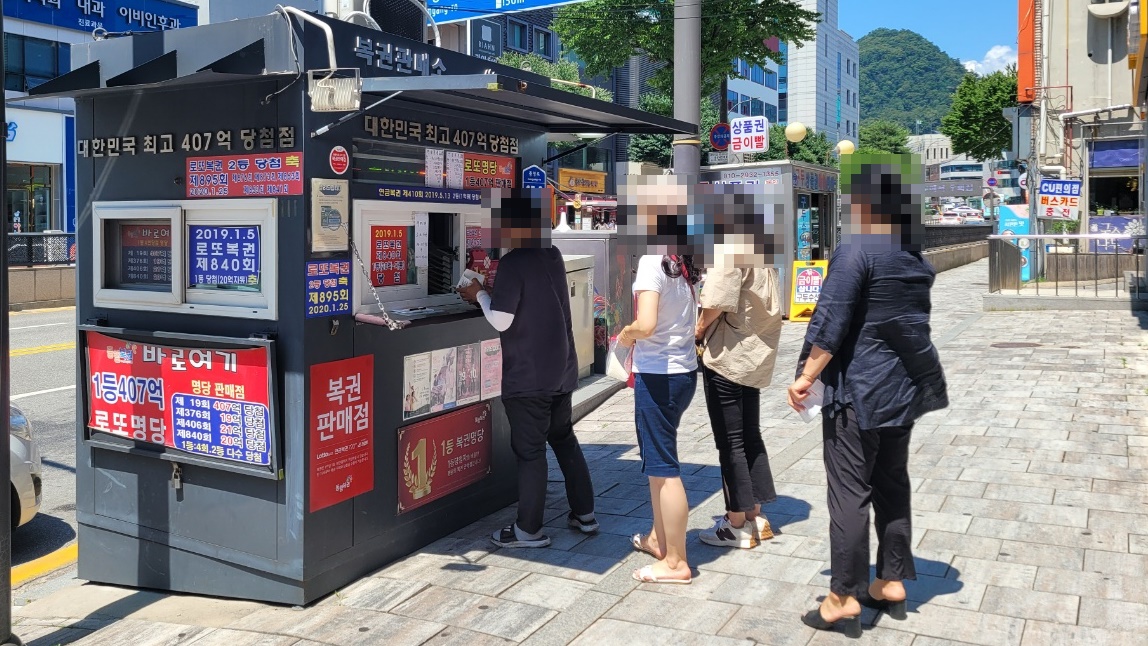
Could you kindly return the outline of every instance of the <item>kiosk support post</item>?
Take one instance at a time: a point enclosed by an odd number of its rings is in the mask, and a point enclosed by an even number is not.
[[[0,401],[4,409],[0,417],[0,437],[10,438],[10,368],[9,353],[10,347],[8,257],[7,222],[0,229],[0,270],[4,274],[0,278]],[[0,494],[0,645],[18,645],[22,642],[12,634],[11,610],[12,606],[11,573],[11,496]],[[0,459],[0,482],[9,483],[11,478],[9,460]],[[0,138],[0,170],[7,167],[6,138]],[[3,54],[0,54],[0,85],[3,85],[5,69]],[[6,105],[0,100],[0,122],[6,123]],[[0,33],[3,32],[3,17],[0,11]]]

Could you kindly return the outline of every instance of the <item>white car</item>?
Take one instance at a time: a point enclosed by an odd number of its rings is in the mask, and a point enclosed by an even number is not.
[[[961,225],[965,223],[965,219],[964,216],[956,212],[949,211],[942,214],[940,219],[939,224],[944,225]]]
[[[39,511],[42,499],[41,458],[38,448],[32,436],[31,425],[25,414],[12,404],[10,414],[10,459],[12,530],[31,521]]]
[[[981,213],[976,212],[964,214],[965,224],[985,224],[985,219]]]

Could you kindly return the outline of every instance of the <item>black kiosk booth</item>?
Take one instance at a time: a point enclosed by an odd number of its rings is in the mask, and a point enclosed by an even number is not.
[[[497,250],[480,248],[480,187],[519,186],[545,160],[547,132],[688,132],[690,125],[554,89],[545,78],[338,20],[286,12],[259,18],[170,31],[124,36],[72,47],[73,71],[38,87],[32,95],[76,98],[78,169],[78,291],[77,505],[80,577],[90,581],[302,605],[514,501],[515,467],[499,393],[502,355],[496,331],[451,291],[467,264],[490,277],[496,270]]]

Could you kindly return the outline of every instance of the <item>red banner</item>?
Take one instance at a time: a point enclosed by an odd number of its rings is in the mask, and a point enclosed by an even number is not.
[[[87,384],[90,389],[88,425],[92,430],[199,455],[266,467],[271,467],[273,431],[270,414],[268,352],[266,348],[238,349],[212,349],[140,343],[115,338],[87,330]]]
[[[303,194],[302,156],[298,153],[271,153],[213,157],[195,157],[187,159],[186,197],[273,197]]]
[[[371,226],[371,275],[372,285],[376,287],[403,285],[408,284],[408,272],[412,268],[408,266],[408,250],[410,246],[413,227],[395,226]]]
[[[373,396],[373,355],[313,365],[310,369],[310,511],[314,512],[371,491],[374,487]]]
[[[480,403],[402,428],[398,432],[399,471],[398,478],[399,503],[398,513],[405,513],[466,487],[484,478],[490,471],[492,439],[492,411],[489,403]]]
[[[465,153],[463,164],[463,189],[500,188],[513,188],[515,184],[515,162],[514,158]]]

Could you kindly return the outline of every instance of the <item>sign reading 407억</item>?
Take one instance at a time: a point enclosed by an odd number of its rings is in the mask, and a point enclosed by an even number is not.
[[[491,472],[492,410],[488,402],[470,406],[399,429],[398,437],[398,472],[398,514],[407,512],[478,482]]]

